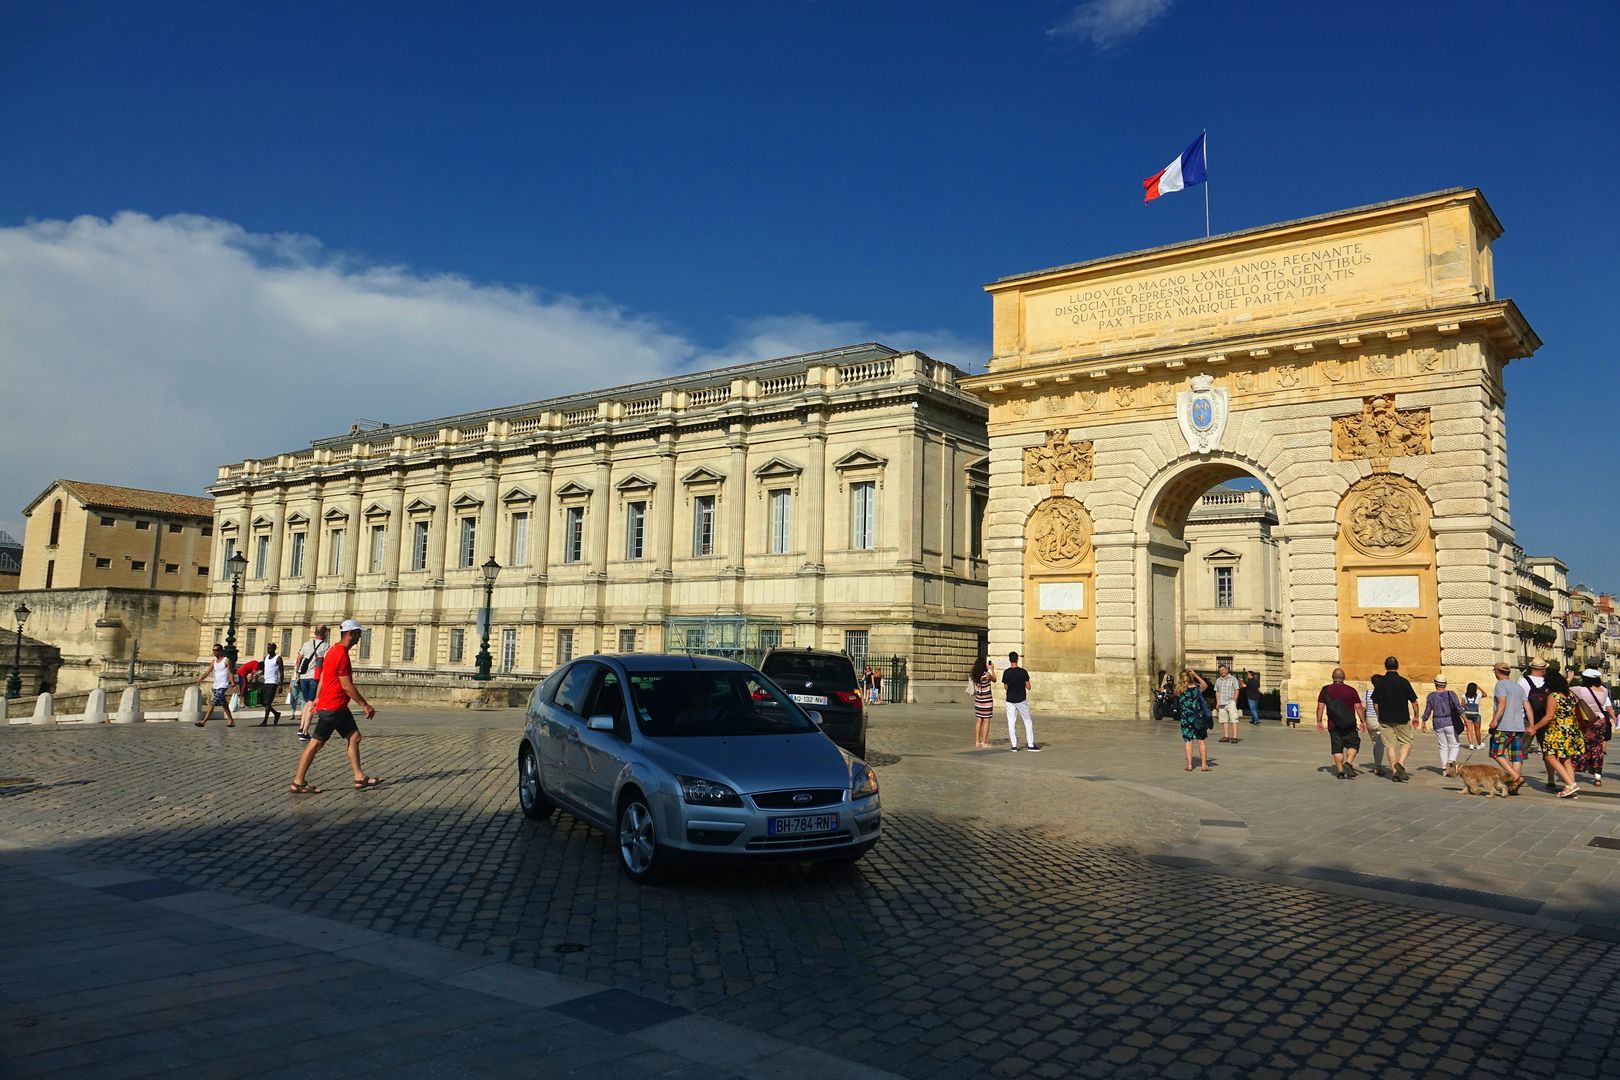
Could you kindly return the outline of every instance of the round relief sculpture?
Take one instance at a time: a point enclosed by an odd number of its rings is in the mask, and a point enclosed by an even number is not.
[[[1344,527],[1353,547],[1364,554],[1380,557],[1394,557],[1410,552],[1422,539],[1428,524],[1426,502],[1420,490],[1410,481],[1397,476],[1375,475],[1357,482],[1346,495],[1347,511]]]
[[[1083,560],[1088,551],[1091,528],[1089,516],[1080,502],[1071,497],[1048,498],[1036,506],[1029,519],[1028,534],[1030,545],[1038,559],[1047,566],[1061,569],[1075,566]]]

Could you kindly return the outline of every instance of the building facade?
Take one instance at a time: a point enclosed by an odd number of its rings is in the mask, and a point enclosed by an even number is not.
[[[223,467],[217,476],[214,575],[200,646],[224,638],[232,598],[226,563],[239,550],[249,561],[238,599],[237,644],[245,655],[302,641],[311,625],[353,615],[372,628],[356,658],[358,666],[402,672],[471,673],[479,647],[487,562],[496,563],[489,639],[496,671],[535,676],[580,653],[700,648],[746,655],[777,644],[832,648],[858,656],[911,658],[913,679],[961,680],[980,646],[985,619],[985,565],[978,537],[987,491],[985,407],[957,386],[958,371],[925,355],[868,344],[315,441],[309,449]]]
[[[1202,496],[1189,512],[1185,530],[1184,635],[1187,663],[1201,671],[1212,671],[1222,662],[1237,671],[1255,670],[1268,688],[1274,686],[1284,674],[1281,576],[1278,543],[1272,532],[1278,521],[1272,496],[1262,490],[1220,487]]]

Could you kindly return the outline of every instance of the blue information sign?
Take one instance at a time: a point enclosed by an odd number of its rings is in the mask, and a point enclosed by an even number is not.
[[[1286,719],[1293,721],[1299,720],[1301,716],[1300,704],[1291,702],[1286,705]]]

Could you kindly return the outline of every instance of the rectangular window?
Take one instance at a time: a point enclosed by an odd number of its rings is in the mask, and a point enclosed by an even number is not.
[[[517,628],[503,628],[502,635],[500,669],[501,673],[510,673],[515,669],[517,652]]]
[[[270,539],[267,535],[262,535],[255,538],[254,578],[263,579],[267,576]]]
[[[236,543],[234,538],[225,538],[223,548],[223,557],[221,563],[223,568],[223,574],[227,577],[231,572],[230,568],[231,562],[236,553]]]
[[[49,589],[53,587],[54,573],[54,560],[48,560],[46,569],[45,588]]]
[[[459,663],[463,661],[465,653],[465,630],[461,628],[455,628],[450,631],[449,648],[449,662],[454,663]]]
[[[687,651],[694,652],[702,651],[704,644],[704,634],[702,629],[693,627],[685,630],[685,647]]]
[[[386,527],[382,525],[372,525],[371,530],[371,573],[382,573],[384,569],[384,558],[386,543]]]
[[[557,665],[562,665],[573,658],[573,629],[558,629],[557,634]]]
[[[701,495],[694,498],[693,545],[693,555],[697,557],[712,556],[715,552],[715,519],[716,497],[712,495]]]
[[[182,525],[171,523],[168,527],[168,532],[171,534],[180,534],[182,531]]]
[[[1216,661],[1217,667],[1224,665],[1235,675],[1239,675],[1234,666],[1234,657],[1227,655],[1216,655]]]
[[[512,530],[510,560],[510,565],[519,566],[528,565],[528,541],[530,516],[528,512],[517,512],[512,515]]]
[[[988,503],[988,495],[979,491],[975,491],[970,494],[969,525],[969,538],[970,556],[974,559],[983,559],[985,554],[984,543],[984,524]]]
[[[372,634],[368,632],[363,634],[359,645],[359,658],[362,660],[369,660],[371,653],[371,646]]]
[[[164,572],[167,574],[178,574],[179,570],[179,564],[173,563],[164,563]]]
[[[626,504],[626,535],[625,558],[632,561],[644,559],[645,552],[646,502],[636,501]]]
[[[1215,567],[1214,571],[1215,587],[1215,607],[1220,608],[1234,608],[1234,569],[1230,567]]]
[[[623,653],[634,653],[636,649],[636,629],[620,629],[618,633],[618,652]]]
[[[777,628],[760,629],[759,638],[760,648],[765,651],[781,647],[781,630]]]
[[[205,537],[212,537],[214,530],[211,524],[202,526],[201,534]]]
[[[427,569],[427,563],[429,536],[429,521],[422,520],[413,523],[411,566],[412,571],[421,571]]]
[[[408,628],[403,631],[402,644],[402,662],[413,662],[416,658],[417,638],[417,628]]]
[[[563,558],[565,563],[577,563],[583,559],[583,533],[585,508],[580,506],[572,506],[565,509],[564,548]]]
[[[791,491],[787,489],[779,489],[768,492],[768,552],[776,554],[784,553],[790,550],[791,522]]]
[[[197,576],[206,578],[209,574],[209,567],[205,565],[199,565],[197,568]]]
[[[137,530],[144,531],[149,530],[151,525],[151,521],[140,520],[135,521],[135,527]]]
[[[465,517],[460,520],[460,538],[458,546],[457,566],[464,568],[469,568],[476,565],[477,518],[471,517]]]
[[[329,566],[328,573],[332,575],[341,575],[343,563],[342,558],[344,535],[344,529],[331,529],[329,540]]]
[[[303,574],[305,552],[306,534],[302,532],[294,532],[291,537],[291,547],[289,575],[294,578],[301,578]]]
[[[256,652],[257,638],[257,632],[256,628],[251,628],[246,631],[246,639],[245,654],[251,658]]]
[[[870,550],[875,548],[876,530],[876,481],[864,481],[851,484],[851,521],[852,527],[851,548],[859,550]]]
[[[95,568],[100,569],[110,569],[111,565],[111,558],[109,557],[105,558],[99,557],[95,559]]]
[[[845,635],[845,642],[844,651],[857,661],[863,661],[867,655],[868,647],[868,630],[846,630]]]
[[[104,527],[111,527],[115,525],[115,521],[114,517],[102,516],[100,518],[100,525]]]
[[[290,627],[282,631],[279,651],[282,657],[286,657],[291,654],[293,646],[293,631]]]
[[[131,568],[133,572],[143,572],[146,570],[147,564],[145,560],[133,560],[131,564]]]

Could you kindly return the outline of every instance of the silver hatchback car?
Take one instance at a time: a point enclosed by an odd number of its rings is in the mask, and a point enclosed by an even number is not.
[[[531,696],[517,762],[520,805],[529,818],[545,818],[559,807],[615,836],[625,874],[642,883],[659,879],[673,863],[720,857],[740,861],[856,861],[876,844],[881,832],[881,809],[875,772],[821,733],[815,713],[806,712],[756,669],[733,661],[703,656],[637,654],[582,657],[556,670]]]

